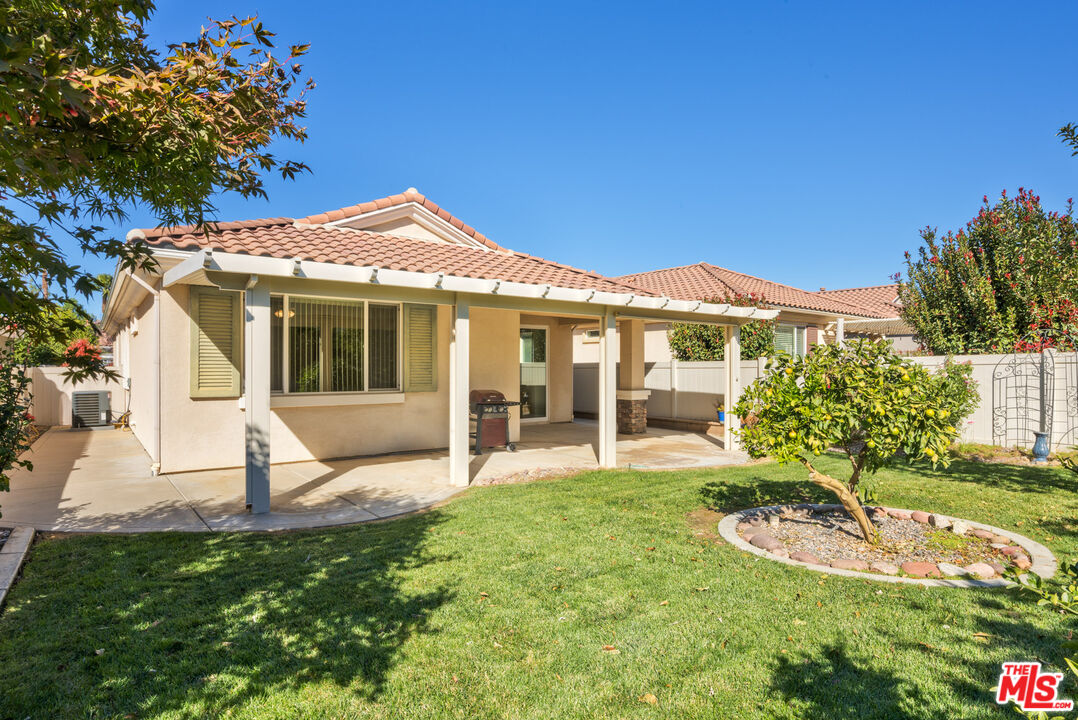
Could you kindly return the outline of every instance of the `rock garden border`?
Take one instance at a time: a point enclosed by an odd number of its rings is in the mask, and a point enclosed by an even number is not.
[[[728,514],[718,524],[719,535],[734,547],[772,561],[820,572],[862,579],[936,587],[970,588],[975,587],[1006,587],[1013,583],[1003,578],[915,578],[852,570],[808,563],[782,557],[750,544],[739,535],[737,529],[738,524],[755,515],[780,513],[784,511],[799,510],[829,511],[843,508],[838,504],[788,504],[750,508]],[[1006,537],[1029,554],[1032,564],[1028,570],[1046,579],[1055,574],[1057,567],[1057,560],[1048,548],[1024,536],[997,527],[960,518],[939,515],[949,521],[960,520],[973,529],[981,529]],[[889,513],[893,510],[909,513],[913,511],[884,507]]]

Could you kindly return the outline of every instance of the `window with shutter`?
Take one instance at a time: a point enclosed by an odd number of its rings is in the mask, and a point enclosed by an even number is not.
[[[795,330],[794,326],[780,325],[775,326],[774,341],[774,346],[776,353],[784,353],[791,356],[795,355]]]
[[[405,360],[404,368],[406,392],[432,392],[437,390],[437,357],[436,352],[437,306],[428,305],[408,304],[404,310]]]
[[[193,287],[190,292],[191,338],[191,397],[202,398],[221,398],[238,397],[241,393],[241,380],[239,364],[242,353],[241,331],[242,325],[240,317],[241,297],[238,293],[221,291],[216,289]]]

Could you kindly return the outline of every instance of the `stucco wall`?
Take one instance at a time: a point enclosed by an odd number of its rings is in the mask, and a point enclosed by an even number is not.
[[[470,358],[470,387],[474,389],[495,389],[504,393],[508,400],[520,401],[520,316],[519,312],[481,308],[472,308],[470,314],[471,351]],[[510,439],[519,441],[519,410],[510,413]],[[447,429],[442,444],[447,444]]]
[[[272,408],[270,421],[271,461],[276,463],[447,447],[448,436],[449,308],[442,306],[438,313],[438,388],[436,392],[407,394],[403,403],[351,405],[324,407]],[[189,360],[190,324],[187,313],[188,288],[180,286],[164,292],[163,324],[172,349],[162,357],[163,385],[162,471],[173,472],[210,468],[242,466],[244,459],[244,414],[237,399],[190,399],[190,374]]]
[[[127,400],[131,415],[131,427],[136,437],[145,449],[153,446],[153,418],[154,408],[153,385],[154,332],[153,321],[153,296],[148,295],[134,312],[131,322],[125,331],[127,347],[124,352],[127,365],[122,370],[122,376],[129,378],[130,386]]]

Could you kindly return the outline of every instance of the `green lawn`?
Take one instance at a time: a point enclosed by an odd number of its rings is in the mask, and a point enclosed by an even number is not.
[[[489,718],[742,717],[891,718],[1016,717],[993,704],[990,692],[1002,661],[1037,658],[1056,666],[1067,621],[1003,591],[920,588],[823,575],[757,558],[699,535],[690,514],[707,502],[720,510],[826,495],[804,490],[803,469],[765,464],[735,468],[661,473],[595,472],[555,481],[475,489],[436,511],[380,524],[292,534],[77,536],[38,542],[0,618],[0,718],[152,717],[321,718]],[[1078,554],[1078,495],[1067,471],[958,463],[945,473],[921,465],[878,475],[882,502],[949,513],[1012,528],[1046,544],[1063,560]],[[824,469],[840,469],[839,460],[825,460]],[[638,700],[650,692],[658,705]]]

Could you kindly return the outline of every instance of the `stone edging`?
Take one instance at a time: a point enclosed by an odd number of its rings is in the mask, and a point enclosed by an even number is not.
[[[719,535],[727,542],[739,549],[768,559],[772,561],[820,572],[856,578],[935,587],[1003,587],[1013,584],[1002,578],[980,579],[976,578],[960,579],[911,578],[835,568],[825,565],[815,565],[777,556],[746,541],[737,534],[737,525],[752,515],[762,513],[778,513],[785,509],[803,509],[826,510],[842,509],[840,504],[797,504],[793,505],[779,505],[751,508],[726,515],[718,524]],[[959,518],[940,515],[950,520],[960,519],[971,527],[986,530],[1006,537],[1028,552],[1032,563],[1030,570],[1043,578],[1050,578],[1057,569],[1056,559],[1048,548],[1024,536],[996,527]],[[886,507],[889,512],[894,508]]]
[[[34,529],[30,527],[15,527],[0,548],[0,606],[1,608],[9,590],[14,583],[19,570],[26,557],[34,535]]]

